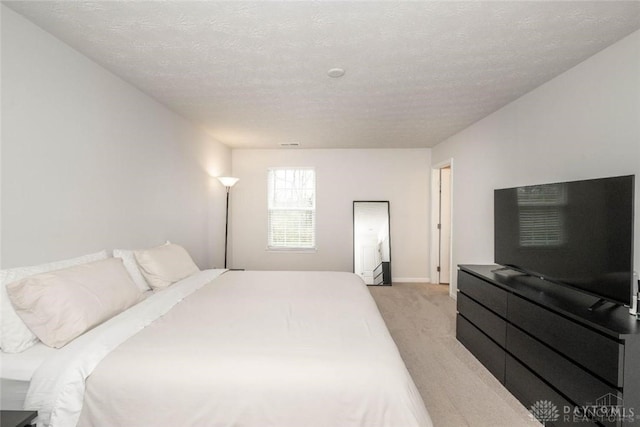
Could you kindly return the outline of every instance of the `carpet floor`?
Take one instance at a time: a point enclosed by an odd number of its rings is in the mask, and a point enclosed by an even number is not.
[[[448,286],[442,285],[411,283],[395,283],[391,286],[369,287],[392,336],[432,418],[435,427],[520,427],[535,427],[541,425],[530,417],[529,411],[513,397],[455,337],[455,302],[448,294]]]

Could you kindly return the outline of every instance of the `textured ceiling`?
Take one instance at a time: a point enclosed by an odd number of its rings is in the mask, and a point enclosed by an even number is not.
[[[640,2],[595,1],[489,2],[307,2],[75,1],[51,2],[28,1],[3,3],[203,128],[220,141],[232,147],[277,148],[280,142],[299,142],[303,148],[356,147],[430,147],[461,130],[625,36],[640,28]],[[331,80],[326,73],[333,66],[346,69],[345,77]]]

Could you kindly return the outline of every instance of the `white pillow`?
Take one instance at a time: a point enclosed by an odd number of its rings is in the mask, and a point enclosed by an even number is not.
[[[8,284],[33,275],[57,270],[108,258],[107,250],[74,258],[35,266],[15,268],[6,270],[0,270],[1,313],[0,316],[0,347],[4,352],[11,353],[17,353],[25,350],[38,342],[37,338],[28,328],[16,313],[8,297],[6,287]]]
[[[143,251],[135,251],[134,253],[138,264],[144,277],[153,289],[163,289],[180,280],[200,271],[191,258],[187,251],[181,246],[173,244],[168,244]]]
[[[138,288],[143,292],[151,289],[149,285],[146,280],[141,273],[134,254],[134,250],[117,249],[113,249],[113,258],[121,258],[123,262],[125,268]]]
[[[134,283],[124,267],[122,259],[110,258],[64,269],[31,276],[7,285],[8,295],[18,314],[25,323],[43,343],[51,347],[60,348],[86,331],[100,324],[138,302],[141,297],[141,292]]]

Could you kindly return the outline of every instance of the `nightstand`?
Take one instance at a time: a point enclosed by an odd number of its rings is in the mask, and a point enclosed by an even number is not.
[[[31,426],[31,422],[37,415],[37,411],[22,411],[6,410],[2,410],[0,413],[0,426],[5,427],[24,427]]]

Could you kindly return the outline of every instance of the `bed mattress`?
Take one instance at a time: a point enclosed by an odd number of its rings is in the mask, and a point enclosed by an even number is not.
[[[37,368],[49,357],[57,351],[57,350],[47,346],[40,342],[21,353],[0,353],[0,378],[7,379],[25,381],[29,382]]]
[[[117,344],[105,356],[96,356],[104,346],[99,335],[111,335],[107,328],[90,338],[87,345],[71,343],[69,355],[54,357],[52,363],[44,363],[35,376],[30,394],[32,402],[52,402],[37,425],[54,427],[99,426],[128,425],[134,418],[137,426],[226,426],[235,425],[269,427],[334,426],[426,427],[432,425],[428,413],[368,290],[360,278],[350,273],[314,272],[248,272],[227,273],[196,289],[137,333]],[[68,398],[78,390],[64,381],[50,379],[58,371],[68,378],[86,377],[80,397]],[[141,304],[143,310],[162,294],[180,290],[178,288],[161,292]],[[82,362],[81,353],[86,353],[90,363]],[[116,324],[114,328],[120,330],[126,327]],[[140,315],[130,316],[135,323]]]

